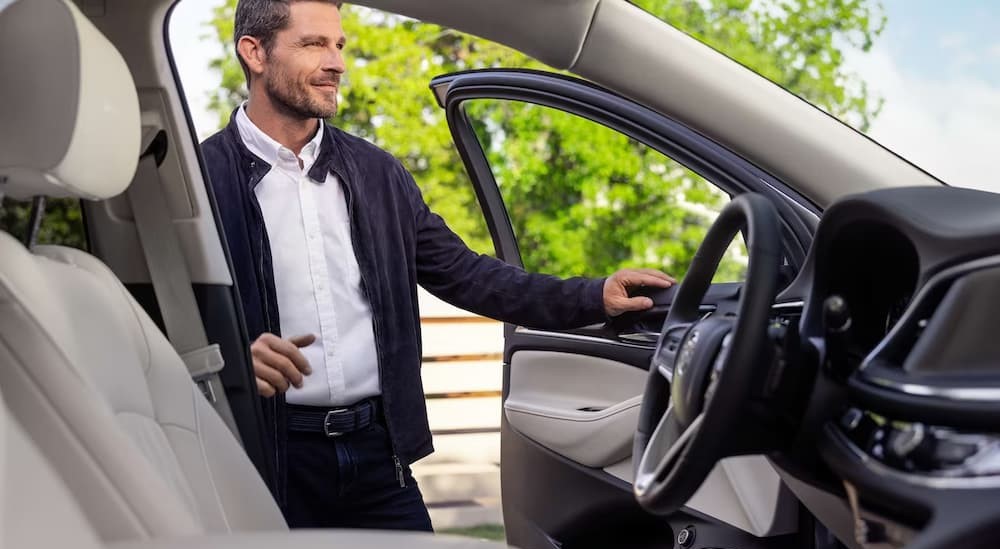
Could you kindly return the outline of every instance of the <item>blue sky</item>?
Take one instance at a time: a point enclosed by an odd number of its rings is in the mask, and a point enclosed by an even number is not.
[[[886,0],[884,4],[888,21],[885,31],[870,53],[850,56],[848,63],[886,102],[868,134],[884,145],[950,184],[1000,192],[1000,174],[993,161],[1000,143],[1000,32],[1000,2],[984,0],[956,0],[949,2],[925,0]]]
[[[849,55],[847,65],[867,82],[870,88],[886,100],[883,110],[868,134],[887,147],[950,184],[1000,191],[1000,172],[993,160],[1000,152],[1000,65],[1000,0],[883,0],[888,20],[887,27],[870,53]],[[170,30],[174,52],[198,132],[203,138],[213,131],[218,120],[207,111],[207,92],[219,80],[207,67],[207,59],[217,53],[217,45],[201,42],[206,30],[203,24],[222,0],[183,0],[175,11]]]
[[[902,71],[925,77],[954,77],[966,75],[977,75],[994,86],[1000,85],[1000,7],[995,0],[960,0],[951,2],[924,0],[886,0],[885,5],[889,23],[880,41],[884,44],[892,58],[897,60]]]

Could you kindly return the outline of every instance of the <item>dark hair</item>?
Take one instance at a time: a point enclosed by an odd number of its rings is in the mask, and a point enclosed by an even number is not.
[[[333,4],[339,9],[343,6],[344,1],[324,0],[239,0],[235,10],[233,38],[237,59],[243,70],[248,86],[250,79],[249,69],[239,53],[238,48],[239,39],[243,36],[250,36],[259,39],[266,53],[270,53],[276,33],[287,26],[290,12],[290,4],[303,1],[316,1]]]

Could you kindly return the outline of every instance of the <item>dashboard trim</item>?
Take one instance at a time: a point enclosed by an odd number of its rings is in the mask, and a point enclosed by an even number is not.
[[[833,424],[828,424],[825,429],[835,442],[840,445],[856,458],[871,472],[900,480],[909,484],[936,489],[988,489],[1000,487],[1000,475],[993,475],[977,477],[939,477],[916,475],[899,471],[888,466],[876,460],[859,448],[842,432]]]
[[[888,346],[898,337],[903,329],[913,322],[919,305],[937,285],[975,271],[1000,266],[1000,255],[994,255],[962,263],[945,269],[931,277],[920,289],[912,300],[904,313],[889,333],[865,358],[857,371],[858,380],[909,395],[924,397],[935,397],[949,400],[1000,401],[1000,387],[983,387],[939,386],[910,382],[905,382],[876,375],[874,365]]]

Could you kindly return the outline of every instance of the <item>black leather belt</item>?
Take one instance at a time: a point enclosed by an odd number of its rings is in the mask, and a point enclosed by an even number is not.
[[[378,419],[379,411],[379,403],[377,399],[367,399],[349,407],[332,408],[287,404],[287,410],[288,428],[293,431],[322,433],[328,437],[336,437],[367,428]]]

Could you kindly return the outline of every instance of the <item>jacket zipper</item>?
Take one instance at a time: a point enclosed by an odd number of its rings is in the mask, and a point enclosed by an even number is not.
[[[356,223],[354,212],[354,195],[347,180],[341,174],[337,175],[347,196],[347,206],[352,243],[355,258],[359,265],[359,275],[363,292],[372,310],[372,321],[380,389],[383,394],[383,404],[385,400],[385,392],[383,386],[384,375],[383,370],[383,361],[380,342],[379,320],[372,300],[361,259],[358,254]],[[398,456],[391,423],[387,414],[385,414],[386,427],[393,455],[392,455],[398,480],[401,488],[406,486],[401,463]]]
[[[393,455],[396,473],[399,484],[401,488],[405,488],[406,485],[403,473],[403,469],[400,461],[396,455]]]

